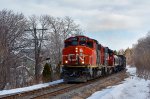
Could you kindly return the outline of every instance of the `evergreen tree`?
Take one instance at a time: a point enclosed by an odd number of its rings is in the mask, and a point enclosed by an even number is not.
[[[51,70],[52,72],[51,66],[47,63],[46,63],[43,70],[43,74],[42,72],[44,82],[50,81],[51,79]]]

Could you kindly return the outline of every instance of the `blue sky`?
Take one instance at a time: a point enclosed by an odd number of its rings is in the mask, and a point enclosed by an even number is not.
[[[46,14],[58,17],[70,16],[74,19],[76,23],[80,24],[86,35],[95,39],[99,41],[102,45],[107,46],[115,50],[124,49],[128,47],[132,47],[132,44],[136,43],[138,39],[146,35],[149,30],[150,32],[150,0],[0,0],[0,9],[8,9],[12,10],[16,12],[21,12],[25,14],[27,16],[29,16],[33,14],[37,15]]]

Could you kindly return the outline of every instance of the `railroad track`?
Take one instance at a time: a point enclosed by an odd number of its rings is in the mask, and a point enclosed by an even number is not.
[[[26,92],[17,93],[3,96],[0,96],[0,99],[28,99],[36,97],[43,94],[49,93],[55,91],[59,89],[62,89],[68,86],[74,85],[72,84],[68,85],[70,84],[61,83],[56,85],[51,85],[47,87],[41,88],[39,89]]]
[[[50,97],[54,97],[58,95],[58,94],[62,94],[70,91],[71,90],[78,88],[84,85],[82,84],[77,84],[73,86],[69,86],[65,88],[54,91],[50,93],[48,93],[34,97],[33,99],[41,99]]]
[[[111,76],[119,75],[120,73],[124,73],[125,71],[126,70],[122,71],[118,73],[110,75],[109,75],[95,79],[89,81],[85,83],[74,84],[74,85],[66,87],[66,88],[61,89],[54,91],[50,93],[48,93],[34,97],[33,99],[49,99],[54,98],[58,95],[66,93],[79,88],[82,87],[92,84],[95,82],[99,81],[100,80],[104,80],[104,83],[109,76],[109,79],[111,79]]]
[[[36,90],[31,91],[22,93],[18,93],[13,95],[10,95],[2,97],[4,99],[41,99],[45,98],[54,97],[60,94],[62,94],[78,88],[91,84],[94,82],[99,81],[97,80],[102,80],[106,78],[107,78],[106,76],[104,77],[99,77],[101,78],[91,80],[85,83],[71,84],[60,83],[60,84],[47,87]],[[116,74],[108,75],[108,77],[112,76],[118,74],[117,72]],[[120,71],[123,72],[125,71]]]

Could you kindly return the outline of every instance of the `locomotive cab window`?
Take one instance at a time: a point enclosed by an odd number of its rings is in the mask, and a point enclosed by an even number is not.
[[[79,45],[86,46],[87,44],[86,45],[87,38],[83,37],[82,36],[79,40]]]
[[[79,41],[79,45],[86,46],[86,41]]]
[[[101,50],[101,45],[98,45],[98,50]]]
[[[74,46],[78,45],[78,41],[74,40],[71,42],[72,47],[73,46]]]
[[[87,45],[88,47],[93,48],[93,42],[89,41],[88,40]]]
[[[71,42],[67,41],[66,43],[65,41],[65,47],[71,46]]]
[[[65,47],[72,46],[77,46],[78,44],[78,38],[74,37],[72,37],[68,39],[70,41],[65,42]]]

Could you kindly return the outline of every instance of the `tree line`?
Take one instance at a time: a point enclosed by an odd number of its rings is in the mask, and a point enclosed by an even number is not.
[[[82,34],[82,30],[81,30],[79,25],[75,23],[75,21],[71,18],[67,16],[63,18],[59,17],[54,17],[50,15],[42,15],[38,16],[34,15],[27,17],[25,17],[23,13],[15,13],[14,11],[5,9],[0,11],[0,76],[0,90],[18,87],[27,86],[28,82],[35,80],[37,84],[38,82],[39,84],[39,80],[43,67],[43,63],[45,60],[49,60],[50,64],[53,64],[57,66],[61,61],[62,49],[64,47],[64,43],[63,43],[65,39],[71,36],[77,35],[81,35]]]
[[[133,49],[132,60],[134,65],[135,65],[137,69],[136,73],[137,71],[138,76],[143,78],[148,79],[150,78],[150,33],[149,33],[145,36],[147,37],[144,37],[138,40],[138,43],[134,45],[132,51]]]
[[[128,48],[125,50],[122,49],[117,52],[117,54],[121,54],[126,56],[126,61],[127,65],[134,66],[136,67],[136,72],[139,77],[146,79],[150,79],[150,32],[144,37],[139,39],[136,44],[134,44],[132,48]]]

